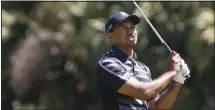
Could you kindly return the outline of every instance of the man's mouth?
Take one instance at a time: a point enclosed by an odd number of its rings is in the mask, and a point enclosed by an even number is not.
[[[131,34],[127,36],[128,40],[131,41],[135,41],[135,36],[132,34]]]

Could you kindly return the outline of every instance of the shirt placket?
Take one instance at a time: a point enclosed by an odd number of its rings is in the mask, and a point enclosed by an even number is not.
[[[133,59],[129,59],[132,63],[132,71],[134,75],[134,76],[137,80],[141,82],[141,80],[137,77],[136,73],[137,74],[135,70],[135,67],[136,63]]]

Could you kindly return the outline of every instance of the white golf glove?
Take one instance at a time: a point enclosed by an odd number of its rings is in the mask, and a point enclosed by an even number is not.
[[[190,71],[187,65],[182,58],[181,63],[181,68],[178,73],[174,76],[173,80],[181,84],[184,84],[184,81],[190,77]]]

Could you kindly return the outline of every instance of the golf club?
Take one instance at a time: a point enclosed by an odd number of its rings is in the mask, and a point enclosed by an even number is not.
[[[161,42],[161,43],[165,45],[170,52],[172,52],[171,48],[168,46],[166,42],[165,42],[157,31],[148,19],[147,17],[142,10],[135,1],[136,0],[132,0],[135,5],[140,11],[146,20],[147,22],[155,33]]]
[[[171,48],[168,46],[166,42],[165,42],[157,31],[148,19],[147,17],[142,10],[135,1],[136,0],[132,0],[135,5],[140,11],[146,20],[147,22],[155,33],[161,42],[161,43],[165,45],[169,51],[170,52],[172,52]],[[189,75],[185,77],[189,78],[191,76]]]

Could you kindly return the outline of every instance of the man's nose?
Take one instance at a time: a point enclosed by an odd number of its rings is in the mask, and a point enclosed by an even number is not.
[[[127,29],[128,34],[129,33],[133,33],[135,29],[133,26],[129,26]]]

